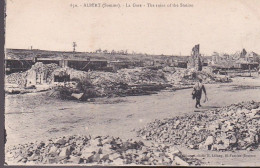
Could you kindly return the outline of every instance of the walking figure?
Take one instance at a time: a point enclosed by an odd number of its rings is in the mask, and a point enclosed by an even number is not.
[[[202,79],[198,79],[200,80],[194,85],[192,95],[194,100],[196,97],[196,103],[195,108],[198,108],[198,106],[201,107],[200,100],[201,100],[202,92],[203,91],[205,95],[205,101],[203,102],[206,102],[207,98],[208,100],[205,87],[202,83]]]

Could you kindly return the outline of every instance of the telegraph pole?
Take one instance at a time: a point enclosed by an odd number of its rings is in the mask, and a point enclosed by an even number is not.
[[[73,53],[75,53],[77,45],[76,42],[73,42]]]

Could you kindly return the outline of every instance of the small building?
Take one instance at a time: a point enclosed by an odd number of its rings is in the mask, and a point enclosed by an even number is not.
[[[49,69],[48,65],[46,65],[41,62],[37,62],[32,66],[30,70],[28,70],[25,77],[26,77],[26,80],[25,85],[28,86],[41,84],[45,84],[50,82],[50,78],[49,77],[52,71],[53,70]],[[58,67],[58,65],[55,66]],[[55,67],[54,68],[55,70]]]

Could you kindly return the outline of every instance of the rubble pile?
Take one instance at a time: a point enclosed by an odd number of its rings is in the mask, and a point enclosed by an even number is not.
[[[71,95],[74,93],[81,95],[83,92],[83,96],[75,96],[81,99],[85,99],[97,97],[103,97],[124,96],[147,95],[155,93],[166,88],[171,88],[175,90],[179,89],[190,88],[198,78],[204,79],[204,83],[213,83],[217,81],[215,76],[202,71],[195,71],[188,69],[170,67],[166,67],[156,70],[149,68],[140,67],[131,69],[120,69],[117,73],[110,72],[92,71],[86,72],[67,67],[60,67],[56,64],[45,64],[38,62],[31,67],[32,68],[25,72],[11,74],[6,76],[6,83],[10,88],[6,88],[6,93],[19,93],[34,92],[33,87],[39,90],[46,90],[53,88],[58,92],[62,92],[62,94],[57,94],[56,98],[73,99],[75,98]],[[73,81],[73,84],[69,85],[70,81],[65,84],[65,82],[53,83],[55,77],[68,81],[69,80]],[[82,87],[75,90],[77,83],[81,83]],[[19,88],[13,88],[13,84],[17,84]],[[42,89],[40,85],[47,85]],[[32,88],[31,91],[27,89]],[[220,80],[219,82],[224,82]],[[87,83],[83,82],[87,81]]]
[[[141,141],[128,140],[124,141],[122,139],[109,136],[98,136],[94,138],[90,136],[70,136],[66,137],[62,137],[45,141],[15,146],[8,148],[6,152],[6,163],[23,164],[72,164],[101,165],[123,165],[127,164],[136,165],[180,165],[184,166],[201,164],[199,160],[189,157],[184,156],[176,147],[156,144],[154,144],[147,146]]]
[[[90,71],[92,72],[88,72],[88,77],[93,85],[95,86],[106,87],[110,87],[116,85],[120,83],[125,83],[121,77],[116,73],[110,72]]]
[[[94,86],[107,87],[114,86],[120,84],[136,85],[139,84],[163,84],[186,85],[191,85],[199,78],[203,79],[204,83],[225,82],[229,79],[218,78],[212,74],[206,72],[200,71],[196,71],[189,69],[176,68],[170,67],[166,67],[162,69],[156,70],[145,68],[121,69],[117,73],[107,72],[94,71],[86,72],[77,70],[68,67],[62,68],[55,64],[45,64],[38,62],[32,66],[32,68],[25,72],[17,73],[13,73],[9,75],[6,75],[6,82],[10,84],[16,84],[22,87],[24,87],[27,78],[35,78],[36,74],[42,74],[44,79],[47,84],[53,82],[54,75],[59,75],[57,74],[64,73],[69,74],[71,79],[75,78],[79,79],[88,77]]]
[[[36,74],[43,74],[44,76],[45,81],[48,83],[52,81],[52,75],[51,75],[54,70],[60,68],[57,64],[51,63],[53,64],[44,64],[41,62],[37,62],[28,70],[24,72],[13,73],[9,75],[6,75],[6,82],[9,84],[15,84],[19,86],[20,87],[26,87],[26,83],[29,78],[36,78]]]
[[[205,83],[208,84],[212,83],[221,82],[229,82],[232,80],[226,77],[218,77],[212,73],[210,73],[203,71],[196,71],[192,69],[188,69],[176,68],[175,71],[165,73],[165,76],[168,81],[173,84],[176,85],[180,84],[185,85],[193,85],[196,80],[198,79],[202,79],[204,84]]]
[[[61,67],[56,69],[52,72],[51,76],[52,78],[52,82],[53,80],[54,75],[56,75],[63,76],[61,75],[66,74],[70,75],[70,79],[80,79],[84,78],[88,76],[87,73],[88,72],[77,70],[72,68],[66,67],[62,67],[61,69]]]
[[[260,102],[250,101],[252,102],[244,102],[213,110],[210,110],[206,112],[189,115],[162,120],[156,120],[148,125],[144,128],[137,131],[139,136],[147,140],[153,140],[157,142],[174,144],[175,145],[183,145],[193,149],[222,150],[252,150],[259,147],[260,141]]]
[[[116,96],[139,95],[147,95],[168,87],[168,86],[162,72],[160,72],[148,69],[142,68],[135,68],[133,69],[122,69],[117,72],[118,73],[109,72],[105,72],[93,71],[87,72],[87,79],[91,84],[91,85],[95,87],[93,89],[97,96],[100,97],[106,96],[111,97]]]
[[[93,71],[88,73],[89,78],[94,86],[99,86],[103,88],[109,87],[113,87],[117,85],[140,85],[153,84],[162,85],[166,84],[181,85],[193,85],[199,78],[203,79],[203,83],[229,82],[231,80],[227,78],[219,78],[213,74],[202,71],[196,71],[188,69],[176,68],[168,67],[170,68],[166,68],[158,70],[154,70],[147,68],[142,68],[124,69],[118,70],[118,73],[106,72],[99,72]]]
[[[124,69],[118,70],[118,72],[117,73],[107,72],[102,72],[94,71],[88,72],[89,77],[93,84],[93,85],[98,86],[117,85],[115,84],[124,83],[129,85],[140,84],[160,83],[166,83],[166,80],[164,76],[163,72],[148,69],[144,68],[135,68],[133,69]]]
[[[27,76],[26,72],[21,72],[23,73],[13,73],[9,75],[6,75],[5,78],[5,82],[8,84],[13,84],[19,87],[25,87],[26,80],[26,76]]]
[[[125,81],[123,82],[130,84],[128,85],[139,84],[148,84],[152,83],[161,84],[165,84],[167,81],[164,75],[165,75],[163,71],[161,70],[153,70],[146,68],[136,68],[132,69],[122,69],[118,71],[118,75]]]

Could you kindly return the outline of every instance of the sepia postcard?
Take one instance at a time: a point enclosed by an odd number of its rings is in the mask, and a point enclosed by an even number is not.
[[[5,106],[4,116],[5,120],[5,165],[16,166],[142,166],[260,166],[260,17],[260,1],[254,0],[129,0],[5,0],[5,55],[4,60],[5,74],[4,78]]]

